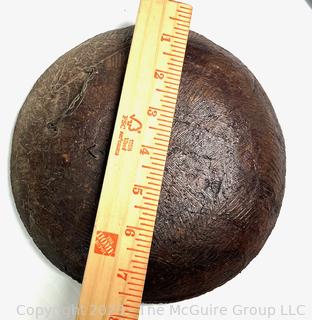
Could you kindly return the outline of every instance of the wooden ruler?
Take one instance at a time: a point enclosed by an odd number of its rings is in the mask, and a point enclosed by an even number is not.
[[[118,111],[107,166],[83,281],[77,317],[78,320],[91,319],[112,320],[138,320],[148,262],[161,187],[167,153],[189,31],[192,10],[191,6],[177,1],[167,0],[141,0]]]

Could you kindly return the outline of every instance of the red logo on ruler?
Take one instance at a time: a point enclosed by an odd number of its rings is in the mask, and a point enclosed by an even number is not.
[[[118,238],[117,234],[110,233],[103,231],[97,231],[94,252],[101,255],[110,256],[114,257],[115,255],[116,247]]]

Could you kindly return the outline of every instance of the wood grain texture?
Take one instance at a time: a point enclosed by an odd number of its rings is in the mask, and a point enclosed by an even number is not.
[[[282,133],[269,99],[256,79],[238,59],[202,36],[192,32],[189,38],[180,91],[166,166],[143,300],[147,302],[172,302],[200,295],[223,284],[242,271],[261,249],[274,226],[280,210],[285,184],[285,151]],[[25,101],[18,117],[13,138],[11,161],[11,181],[17,208],[26,228],[42,252],[53,264],[76,280],[81,281],[87,256],[116,113],[130,46],[133,28],[130,27],[101,34],[85,42],[58,59],[40,78]]]

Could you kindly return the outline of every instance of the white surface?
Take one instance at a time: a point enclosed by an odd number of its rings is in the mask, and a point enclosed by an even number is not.
[[[267,319],[269,316],[254,315],[233,315],[233,305],[261,307],[263,311],[276,312],[270,319],[311,319],[311,239],[312,212],[310,203],[312,175],[311,171],[312,45],[312,10],[304,0],[234,0],[188,0],[194,7],[192,29],[204,35],[233,53],[243,61],[259,79],[272,101],[284,132],[287,148],[287,187],[282,210],[276,228],[258,257],[237,277],[225,285],[201,297],[149,311],[145,306],[142,319]],[[1,247],[0,282],[1,293],[0,312],[2,319],[51,319],[55,320],[74,319],[73,316],[61,315],[77,304],[80,285],[51,265],[33,244],[20,221],[13,203],[9,183],[9,153],[12,132],[18,111],[35,81],[55,59],[82,41],[104,31],[133,23],[137,11],[138,1],[121,0],[107,1],[56,0],[52,1],[32,0],[23,1],[13,0],[8,1],[0,0],[1,64],[0,72],[1,118],[1,204],[0,243]],[[207,307],[224,306],[227,314],[190,315],[192,305]],[[290,304],[295,312],[298,305],[306,305],[298,310],[306,315],[281,316],[281,304],[287,311]],[[179,306],[187,315],[178,314],[169,309],[173,306]],[[35,309],[39,315],[25,315],[27,306],[29,314]],[[153,316],[153,311],[159,313]]]

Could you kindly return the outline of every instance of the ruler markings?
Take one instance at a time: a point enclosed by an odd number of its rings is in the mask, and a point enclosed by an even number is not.
[[[166,55],[179,58],[183,58],[183,56],[177,55],[170,52],[163,52],[164,55]]]
[[[184,50],[186,49],[178,45],[172,45],[174,44],[170,45],[174,48],[178,48]],[[169,63],[167,64],[172,65],[182,68],[184,66],[180,63],[181,64],[175,64]]]
[[[180,26],[187,27],[187,29],[190,25],[189,24],[178,23],[176,24]]]
[[[167,125],[165,124],[159,123],[159,126],[170,128],[173,127],[171,125]],[[168,140],[167,142],[169,142]]]
[[[155,150],[161,151],[165,151],[166,153],[166,150],[164,149],[155,147],[142,145],[142,147],[143,147]]]
[[[134,320],[138,319],[155,223],[174,116],[188,36],[192,7],[176,0],[141,0],[138,16],[132,42],[109,155],[92,238],[82,287],[79,305],[88,311],[95,306],[120,306],[121,310],[104,316],[92,317],[93,320],[113,320],[125,319]],[[76,320],[89,320],[87,316],[78,313]],[[109,283],[105,287],[100,283]],[[147,39],[146,34],[150,35]]]
[[[168,96],[169,95],[164,95],[165,98],[175,100],[176,102],[177,98],[176,97]],[[172,102],[171,101],[171,103],[172,103]],[[175,104],[175,103],[174,102],[174,104]]]
[[[173,48],[172,52],[181,53],[183,54],[183,51],[174,49]],[[179,72],[182,70],[177,70],[175,71]],[[170,68],[169,67],[169,69],[170,69]]]
[[[169,139],[170,139],[170,135],[161,133],[158,133],[155,135],[165,137]],[[162,154],[164,157],[164,155],[167,156],[166,154]]]
[[[188,34],[180,32],[176,32],[176,34],[186,36]],[[179,57],[180,59],[180,56]]]
[[[156,217],[156,214],[150,214],[148,213],[144,212],[141,214],[145,216]]]
[[[173,85],[177,87],[179,86],[179,84],[171,81],[165,81],[166,85],[167,84]]]
[[[161,72],[159,73],[167,74],[175,76],[178,76],[179,78],[179,74],[178,73],[174,73],[167,71],[157,69],[156,71]]]
[[[143,210],[147,210],[154,211],[155,213],[156,210],[142,206],[139,206],[135,205],[135,208]]]
[[[180,18],[174,17],[170,17],[171,20],[178,21],[186,23],[187,23],[191,22],[189,20],[185,20]]]
[[[175,26],[175,30],[184,31],[184,34],[187,35],[188,34],[188,30],[184,28],[176,27]],[[186,31],[186,32],[185,33],[185,31]]]
[[[148,243],[151,244],[151,241],[145,240],[138,238],[135,239],[135,240]],[[144,262],[139,262],[142,263]],[[143,263],[146,264],[148,263]],[[131,261],[133,261],[132,259]]]
[[[118,319],[119,318],[131,320],[137,320],[138,318],[129,317],[125,316],[122,316],[117,314],[113,314],[112,313],[111,318],[116,317],[118,316],[119,317],[115,319]],[[125,292],[120,292],[120,294],[131,296],[140,297],[140,296],[129,294],[123,293]]]
[[[144,196],[143,199],[147,200],[154,201],[158,202],[160,200],[157,198],[152,198]]]
[[[188,11],[186,11],[178,9],[177,12],[179,12],[190,15],[192,14]]]
[[[126,309],[125,313],[134,314],[135,315],[139,315],[139,313],[128,311]]]
[[[189,16],[181,15],[183,14],[178,14],[179,17],[187,19],[189,21],[190,21],[190,17]]]
[[[129,290],[141,293],[143,293],[143,290],[131,288],[129,288]],[[134,267],[144,270],[146,270],[146,268],[143,268],[135,266]]]
[[[139,304],[142,302],[140,301],[129,299],[127,298],[127,301],[130,302]]]
[[[185,41],[182,43],[186,44],[187,38],[178,36],[176,35],[165,34],[163,35],[174,39],[177,39]]]
[[[165,159],[155,158],[156,157],[151,157],[152,160],[165,161],[163,162],[167,161]],[[157,180],[161,181],[161,179],[159,179]],[[157,201],[159,200],[158,198]],[[154,200],[156,200],[155,198]]]
[[[153,231],[149,230],[143,228],[130,226],[126,226],[128,227],[126,228],[133,229],[141,231],[151,232]]]
[[[150,127],[151,129],[162,132],[166,132],[170,133],[170,131],[165,129],[154,127]],[[155,145],[160,145],[157,143],[155,143]]]
[[[127,308],[131,308],[139,310],[141,309],[138,307],[137,307],[127,304],[122,305]]]
[[[131,251],[144,253],[149,254],[149,252],[148,251],[144,251],[139,249],[133,248],[127,248],[128,251]],[[140,225],[148,226],[150,225],[142,224]],[[145,276],[145,274],[140,274],[143,275]]]
[[[164,87],[171,90],[175,90],[173,91],[177,90],[177,89],[167,85]]]
[[[170,141],[166,139],[158,138],[155,137],[154,140],[166,142],[168,142]],[[151,159],[152,159],[152,158],[151,157]]]
[[[173,112],[168,110],[162,109],[163,108],[150,107],[151,109],[162,112],[166,112],[172,114],[173,114]]]
[[[148,202],[144,202],[145,205],[153,206],[157,206],[156,207],[158,206],[155,204],[153,204]],[[160,179],[156,179],[154,180],[158,180]]]
[[[161,99],[160,101],[166,103],[172,104],[175,105],[175,102]],[[165,107],[169,107],[174,109],[176,108],[171,106],[167,106]],[[166,105],[162,105],[164,106]]]
[[[173,93],[167,90],[157,88],[156,91],[165,93],[170,94],[176,97],[177,97],[177,93]],[[174,99],[176,99],[175,97]]]
[[[160,114],[161,117],[169,118],[170,119],[174,119],[174,117],[173,116],[169,116],[165,114]]]
[[[152,239],[154,237],[145,234],[139,233],[140,236],[145,237]],[[141,258],[148,259],[148,258],[137,255],[134,256],[136,257],[140,257]]]

